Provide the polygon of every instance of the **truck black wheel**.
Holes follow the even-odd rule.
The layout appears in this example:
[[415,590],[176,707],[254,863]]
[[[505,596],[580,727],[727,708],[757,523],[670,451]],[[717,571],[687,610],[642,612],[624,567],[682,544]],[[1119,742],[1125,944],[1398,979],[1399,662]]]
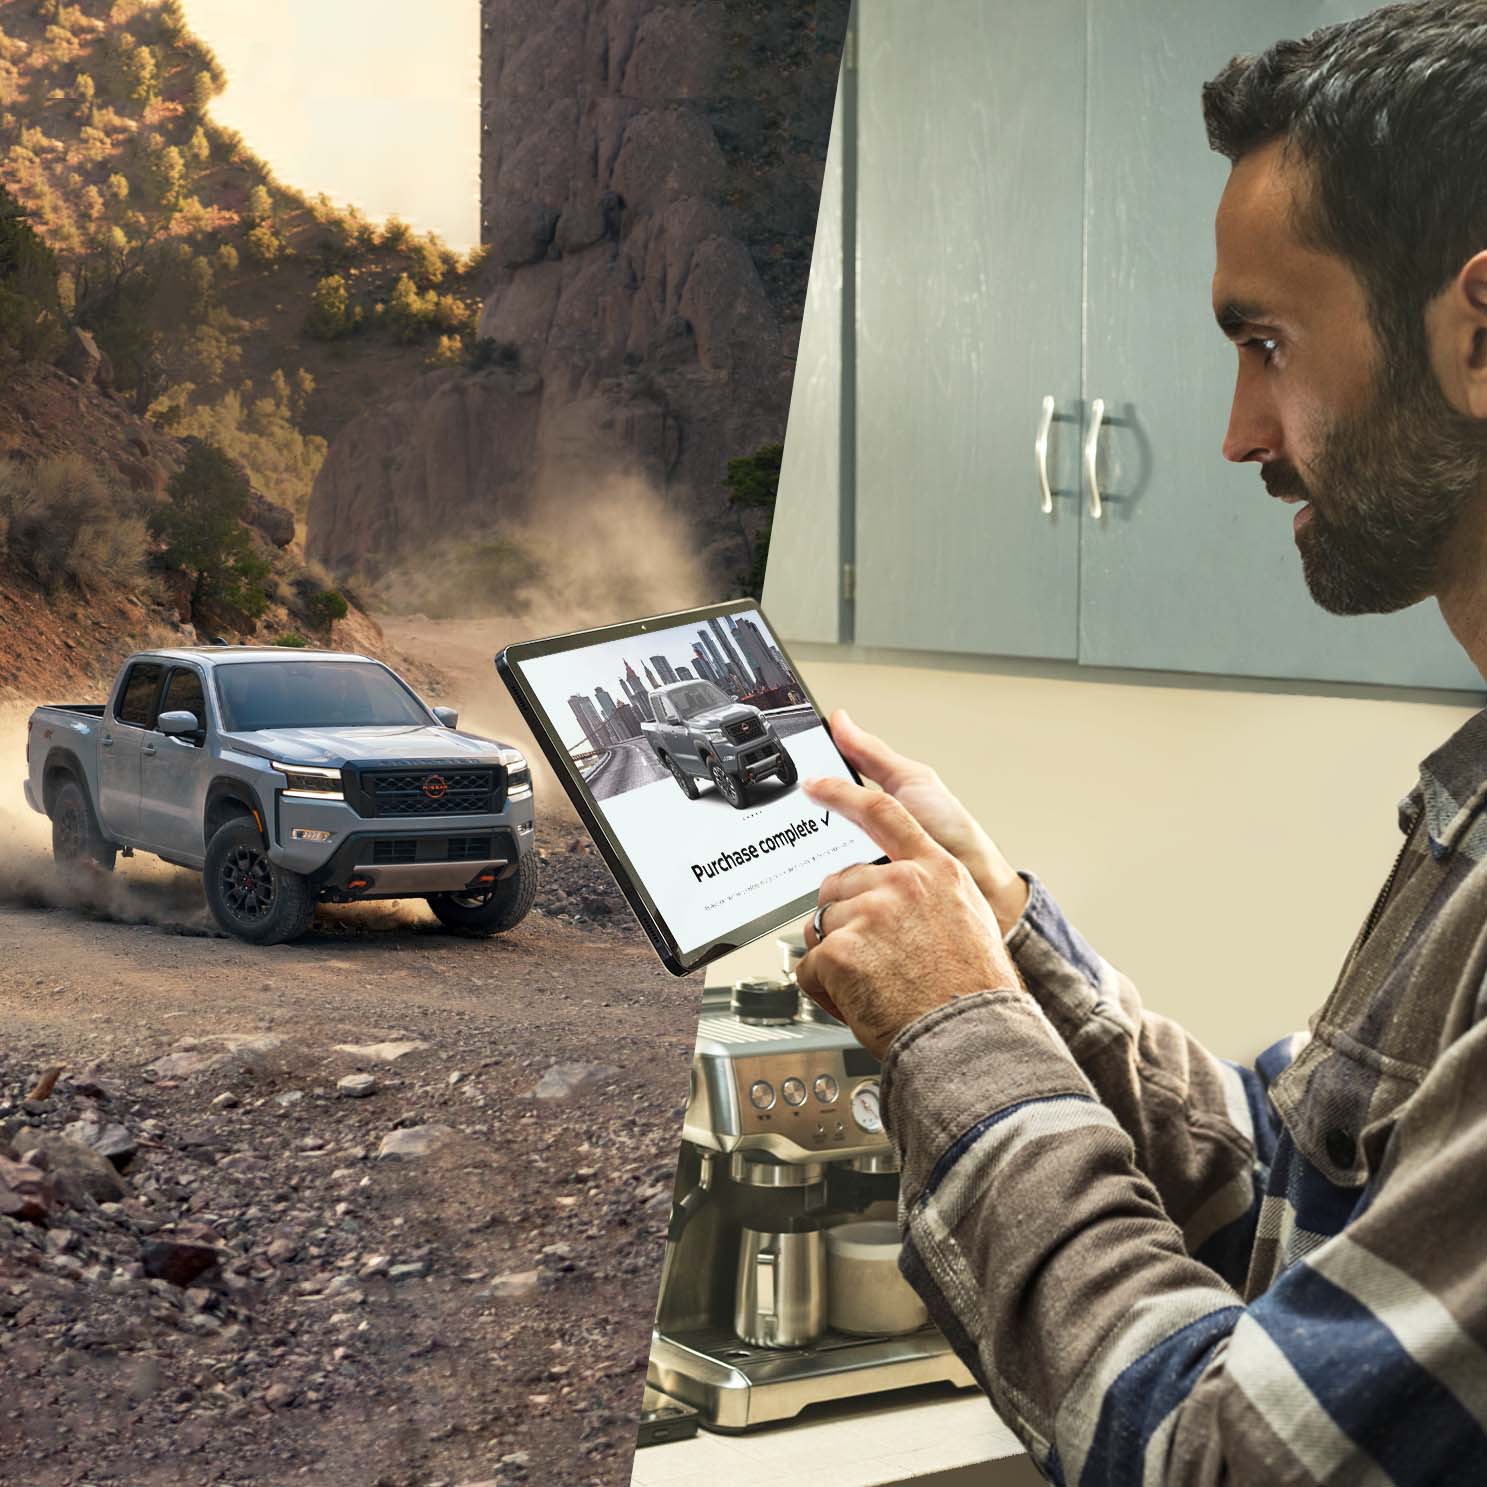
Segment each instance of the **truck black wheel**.
[[75,780],[68,779],[59,787],[51,806],[53,859],[59,868],[68,873],[91,867],[104,871],[113,871],[116,859],[116,848],[102,836],[87,797]]
[[430,895],[427,899],[430,909],[445,927],[460,934],[475,937],[485,937],[511,930],[526,917],[534,902],[538,878],[537,853],[532,851],[520,856],[515,871],[484,892],[475,894],[453,893]]
[[679,766],[674,759],[667,755],[663,755],[662,760],[688,800],[695,800],[700,796],[696,781]]
[[777,772],[777,777],[783,786],[789,787],[794,786],[798,779],[798,769],[789,753],[781,746],[779,750],[783,762]]
[[230,819],[214,833],[208,845],[203,875],[206,900],[215,920],[227,932],[252,944],[273,945],[297,939],[305,933],[313,918],[315,903],[306,877],[275,866],[254,820],[245,816]]
[[724,770],[715,759],[710,764],[710,773],[717,788],[730,805],[739,810],[746,809],[751,803],[750,791],[743,781]]

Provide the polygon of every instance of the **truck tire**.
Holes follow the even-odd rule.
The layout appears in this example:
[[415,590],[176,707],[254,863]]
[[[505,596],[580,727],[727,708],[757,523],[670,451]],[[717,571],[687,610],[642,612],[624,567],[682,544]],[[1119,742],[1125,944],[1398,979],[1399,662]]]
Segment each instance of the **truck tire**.
[[270,945],[289,942],[305,934],[313,918],[315,903],[307,878],[274,865],[256,824],[249,816],[234,817],[218,828],[208,844],[203,875],[206,900],[217,924],[231,935],[253,944]]
[[789,753],[780,745],[780,752],[783,762],[777,773],[777,778],[786,788],[794,786],[798,780],[798,769]]
[[720,794],[737,810],[747,809],[753,800],[748,786],[740,779],[724,770],[717,760],[712,760],[709,765],[711,777]]
[[537,853],[532,851],[519,856],[515,871],[484,893],[467,895],[450,893],[430,895],[425,900],[435,915],[446,928],[466,936],[485,937],[509,931],[524,919],[532,907],[537,889],[538,873]]
[[694,800],[699,799],[699,791],[695,780],[682,769],[680,765],[668,755],[660,755],[662,762],[670,772],[687,799]]
[[58,789],[51,806],[52,848],[54,860],[59,869],[68,874],[91,867],[104,871],[113,871],[116,860],[116,848],[102,836],[88,798],[76,780],[68,778]]

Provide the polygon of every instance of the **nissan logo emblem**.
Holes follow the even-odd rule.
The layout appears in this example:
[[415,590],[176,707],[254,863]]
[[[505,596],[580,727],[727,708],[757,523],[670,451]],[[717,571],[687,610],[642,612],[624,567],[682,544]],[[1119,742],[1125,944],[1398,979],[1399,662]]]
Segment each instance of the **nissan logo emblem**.
[[440,775],[435,774],[427,777],[422,786],[422,793],[431,800],[441,800],[448,792],[448,782]]

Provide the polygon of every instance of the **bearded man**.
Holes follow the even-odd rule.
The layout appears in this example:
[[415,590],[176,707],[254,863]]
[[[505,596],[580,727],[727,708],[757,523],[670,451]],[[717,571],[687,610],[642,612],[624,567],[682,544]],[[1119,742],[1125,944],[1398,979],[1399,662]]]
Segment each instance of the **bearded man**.
[[[1016,872],[935,775],[837,716],[833,728],[844,753],[881,792],[830,779],[806,783],[816,800],[863,825],[891,860],[836,873],[823,884],[799,981],[884,1060],[883,1109],[902,1158],[903,1271],[1045,1476],[1069,1487],[1487,1483],[1487,712],[1473,718],[1427,760],[1399,812],[1405,843],[1309,1034],[1283,1039],[1247,1070],[1213,1057],[1173,1023],[1144,1010],[1132,985],[1081,939],[1036,877]],[[1385,613],[1433,596],[1458,641],[1487,676],[1487,38],[1485,0],[1399,4],[1228,65],[1203,91],[1209,140],[1233,165],[1216,217],[1215,313],[1240,362],[1224,456],[1257,463],[1269,494],[1297,506],[1293,529],[1311,594],[1332,613]]]

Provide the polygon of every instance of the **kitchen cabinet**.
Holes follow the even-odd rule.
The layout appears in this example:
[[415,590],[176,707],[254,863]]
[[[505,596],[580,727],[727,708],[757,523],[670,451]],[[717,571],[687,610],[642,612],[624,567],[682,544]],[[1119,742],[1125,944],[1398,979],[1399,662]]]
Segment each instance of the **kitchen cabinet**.
[[[835,254],[833,322],[823,334],[811,299],[802,344],[813,338],[814,406],[793,403],[764,606],[786,638],[1204,673],[1479,690],[1482,682],[1429,602],[1399,615],[1338,619],[1316,608],[1305,589],[1287,510],[1267,497],[1255,465],[1229,465],[1219,453],[1233,389],[1235,354],[1212,321],[1213,216],[1229,168],[1205,140],[1198,89],[1229,57],[1367,10],[1355,0],[1189,0],[927,0],[858,0],[849,34],[848,77],[856,106],[832,132],[846,185],[824,204],[817,253]],[[1048,396],[1054,398],[1044,497],[1035,449]],[[802,507],[835,542],[795,543]],[[1102,510],[1095,517],[1083,458],[1089,440]],[[829,363],[835,372],[836,402],[820,393]]]

